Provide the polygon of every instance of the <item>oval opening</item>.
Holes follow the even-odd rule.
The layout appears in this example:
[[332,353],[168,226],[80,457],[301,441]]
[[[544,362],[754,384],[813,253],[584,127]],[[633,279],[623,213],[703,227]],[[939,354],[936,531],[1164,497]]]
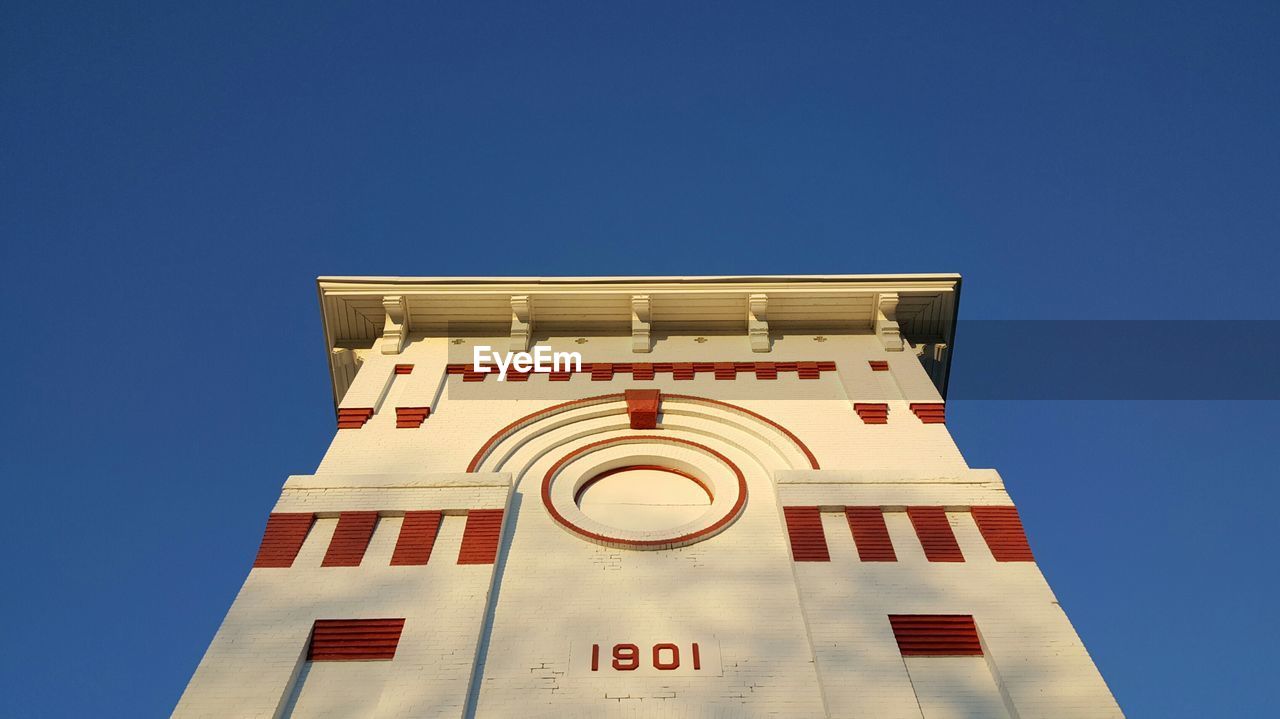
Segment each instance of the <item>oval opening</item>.
[[607,471],[593,477],[580,487],[575,498],[579,508],[588,517],[607,526],[633,531],[656,531],[678,527],[698,519],[712,503],[711,492],[702,482],[691,475],[674,469],[652,466],[630,466]]

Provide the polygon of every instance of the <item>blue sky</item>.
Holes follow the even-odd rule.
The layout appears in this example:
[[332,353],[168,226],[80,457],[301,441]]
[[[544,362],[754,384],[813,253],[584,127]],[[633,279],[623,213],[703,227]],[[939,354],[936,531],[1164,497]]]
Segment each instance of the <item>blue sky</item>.
[[[1280,5],[1269,3],[896,4],[890,8],[818,3],[204,4],[73,4],[0,1],[0,263],[8,342],[0,360],[6,384],[0,459],[7,509],[0,536],[8,550],[0,682],[8,716],[163,716],[172,708],[248,569],[266,514],[286,474],[312,471],[334,429],[313,281],[317,274],[499,275],[963,272],[965,319],[1276,319],[1280,81]],[[952,401],[947,421],[971,465],[999,468],[1016,497],[1048,579],[1131,717],[1265,716],[1273,709],[1267,688],[1280,658],[1276,614],[1277,402],[1274,401]],[[958,337],[953,392],[982,370]],[[1173,333],[1151,358],[1163,364],[1196,338]]]

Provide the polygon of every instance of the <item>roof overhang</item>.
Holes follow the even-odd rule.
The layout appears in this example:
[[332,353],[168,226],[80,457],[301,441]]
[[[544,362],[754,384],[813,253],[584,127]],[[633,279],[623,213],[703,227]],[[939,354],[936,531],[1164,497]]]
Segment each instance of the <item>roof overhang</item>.
[[[786,275],[671,277],[319,277],[317,283],[332,377],[334,348],[370,348],[390,326],[416,336],[496,336],[511,332],[514,310],[544,334],[626,334],[632,330],[635,300],[644,297],[650,325],[668,333],[747,332],[752,298],[767,297],[768,326],[771,331],[874,332],[884,307],[891,307],[904,338],[911,343],[952,346],[959,303],[961,276],[948,273],[883,275]],[[939,389],[945,394],[951,353],[943,352]]]

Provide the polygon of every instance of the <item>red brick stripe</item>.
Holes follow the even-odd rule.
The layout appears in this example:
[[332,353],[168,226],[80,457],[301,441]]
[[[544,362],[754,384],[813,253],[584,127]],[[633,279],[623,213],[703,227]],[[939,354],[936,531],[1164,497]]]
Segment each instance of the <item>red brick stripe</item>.
[[897,562],[896,554],[880,507],[845,507],[845,513],[861,562]]
[[784,507],[783,510],[794,561],[830,561],[829,551],[822,525],[818,506],[809,507]]
[[394,368],[394,372],[398,375],[404,375],[411,374],[414,368],[414,364],[397,364]]
[[928,561],[933,562],[961,562],[965,561],[943,507],[908,507],[907,511]]
[[385,619],[315,620],[307,657],[311,661],[353,661],[390,660],[394,658],[405,621],[403,618]]
[[442,511],[410,511],[405,514],[395,549],[390,561],[390,566],[403,566],[426,565],[430,557],[442,518]]
[[261,544],[253,567],[282,568],[291,567],[314,521],[314,513],[273,513],[269,515]]
[[1011,506],[974,506],[970,511],[994,558],[1000,562],[1031,562],[1035,561],[1016,508]]
[[491,509],[489,510],[469,510],[467,517],[467,521],[458,557],[457,564],[493,564],[496,558],[503,519],[503,509]]
[[973,617],[969,615],[889,615],[890,623],[902,656],[979,656],[983,654]]
[[321,567],[352,567],[359,566],[378,520],[378,513],[374,511],[340,512],[338,523],[322,563]]
[[871,371],[888,371],[889,369],[888,361],[879,360],[870,360],[869,364]]
[[[802,361],[798,362],[671,362],[649,363],[583,363],[580,372],[591,375],[592,381],[610,381],[621,375],[630,374],[632,380],[654,380],[656,374],[671,374],[674,380],[692,380],[699,374],[710,374],[717,380],[732,380],[745,373],[753,373],[757,379],[776,380],[779,372],[788,373],[794,372],[799,379],[819,379],[823,372],[836,372],[836,361]],[[496,370],[485,373],[478,372],[469,364],[449,364],[446,369],[447,375],[461,375],[465,382],[481,382],[491,375],[497,376]],[[519,373],[509,369],[506,381],[526,381],[530,374],[548,374],[548,381],[568,381],[573,371],[558,371]]]
[[887,424],[887,418],[889,409],[887,403],[855,403],[854,408],[861,420],[866,424]]

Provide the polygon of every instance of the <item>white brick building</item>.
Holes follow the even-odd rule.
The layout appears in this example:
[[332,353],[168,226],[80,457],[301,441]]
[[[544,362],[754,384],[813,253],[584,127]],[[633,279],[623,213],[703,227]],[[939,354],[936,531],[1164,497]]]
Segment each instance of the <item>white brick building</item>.
[[[288,477],[269,519],[255,564],[175,710],[174,717],[851,717],[885,719],[1119,717],[1120,710],[1034,561],[1009,495],[995,470],[969,468],[947,431],[943,404],[960,281],[957,275],[522,279],[472,278],[322,278],[318,283],[340,428],[314,475]],[[470,364],[479,345],[504,353],[538,345],[581,355],[581,371],[481,373]]]

